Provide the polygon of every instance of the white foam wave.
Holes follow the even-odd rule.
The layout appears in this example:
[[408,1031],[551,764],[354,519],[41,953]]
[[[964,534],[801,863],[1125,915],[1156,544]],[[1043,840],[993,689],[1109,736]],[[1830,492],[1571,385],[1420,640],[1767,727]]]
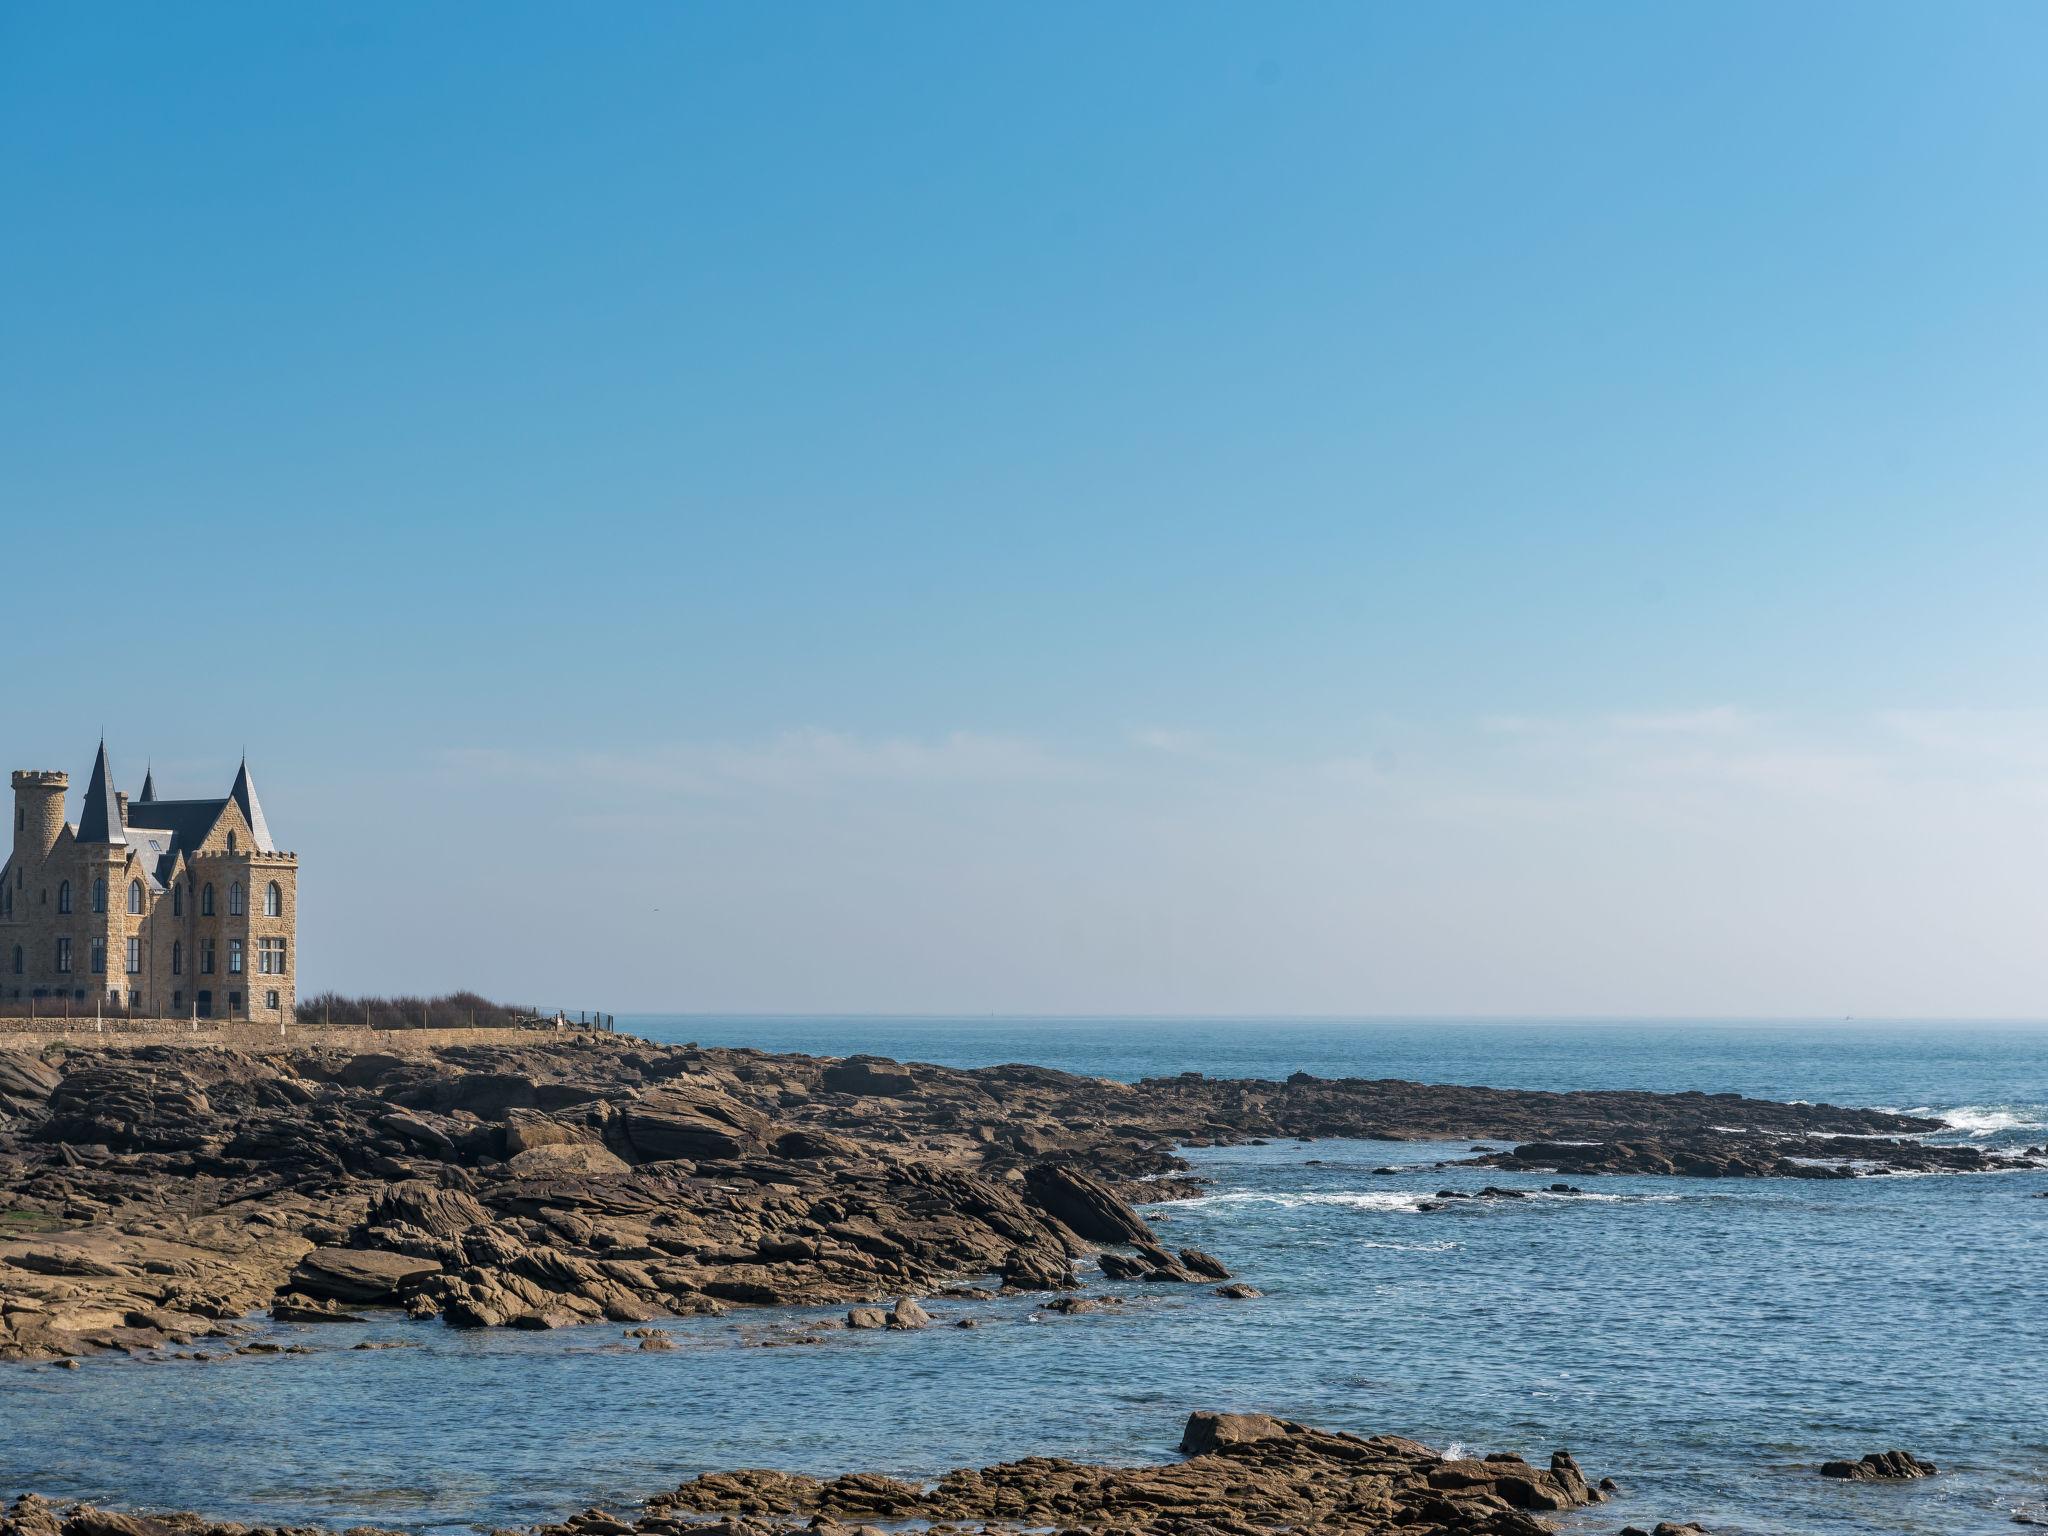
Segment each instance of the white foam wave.
[[1942,1119],[1953,1130],[1961,1132],[1974,1140],[2008,1132],[2048,1129],[2048,1120],[2043,1120],[2040,1106],[1984,1105],[1964,1105],[1951,1107],[1916,1107],[1901,1111],[1909,1115]]
[[[1435,1192],[1373,1190],[1367,1191],[1300,1192],[1235,1191],[1194,1197],[1171,1203],[1182,1208],[1207,1208],[1253,1205],[1263,1205],[1283,1209],[1310,1207],[1336,1207],[1370,1211],[1419,1212],[1424,1204],[1438,1205],[1440,1198]],[[1523,1199],[1580,1203],[1643,1203],[1676,1201],[1684,1197],[1673,1194],[1564,1193],[1534,1189],[1523,1191]],[[1455,1209],[1488,1209],[1509,1206],[1515,1202],[1476,1196],[1452,1202]]]
[[1417,1210],[1422,1202],[1434,1197],[1424,1193],[1392,1191],[1340,1192],[1277,1192],[1238,1191],[1196,1197],[1173,1203],[1183,1208],[1200,1208],[1260,1204],[1286,1209],[1314,1206],[1331,1206],[1367,1210]]

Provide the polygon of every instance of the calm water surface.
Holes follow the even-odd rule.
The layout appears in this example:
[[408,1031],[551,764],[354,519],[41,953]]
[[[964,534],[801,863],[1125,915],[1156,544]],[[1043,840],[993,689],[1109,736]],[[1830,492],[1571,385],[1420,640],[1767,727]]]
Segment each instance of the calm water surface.
[[[1024,1302],[932,1303],[941,1324],[971,1314],[985,1326],[912,1335],[834,1335],[812,1347],[755,1347],[824,1312],[755,1313],[675,1325],[684,1347],[663,1355],[624,1351],[617,1327],[479,1335],[399,1322],[300,1334],[318,1353],[195,1366],[89,1362],[79,1371],[0,1369],[0,1484],[122,1503],[187,1506],[249,1518],[456,1528],[536,1522],[590,1502],[625,1503],[701,1470],[742,1465],[920,1474],[1036,1452],[1139,1461],[1166,1457],[1190,1407],[1262,1409],[1337,1427],[1539,1455],[1562,1444],[1630,1491],[1581,1525],[1588,1532],[1690,1517],[1726,1533],[1985,1533],[2048,1505],[2048,1320],[2040,1296],[2048,1226],[2048,1173],[1834,1182],[1582,1180],[1590,1194],[1417,1212],[1436,1188],[1550,1181],[1429,1167],[1459,1146],[1289,1142],[1192,1153],[1212,1192],[1151,1211],[1172,1241],[1212,1249],[1268,1296],[1229,1304],[1198,1288],[1151,1288],[1126,1315],[1038,1321]],[[837,1054],[860,1051],[967,1066],[1027,1060],[1121,1079],[1191,1070],[1276,1077],[1294,1071],[1552,1088],[1692,1088],[1943,1112],[1982,1145],[2033,1145],[2048,1137],[2048,1030],[2035,1026],[737,1019],[631,1020],[654,1037]],[[1816,1461],[1896,1445],[1930,1456],[1947,1475],[1897,1490],[1822,1484]],[[353,1352],[364,1332],[409,1348]]]

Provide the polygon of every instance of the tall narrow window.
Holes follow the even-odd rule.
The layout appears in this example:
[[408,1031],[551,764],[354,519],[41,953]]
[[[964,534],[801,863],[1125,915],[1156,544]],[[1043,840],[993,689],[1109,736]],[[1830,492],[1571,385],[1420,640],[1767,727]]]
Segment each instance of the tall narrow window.
[[268,884],[265,895],[265,916],[274,918],[281,917],[283,904],[281,886],[274,881]]
[[60,883],[58,890],[58,914],[69,914],[73,911],[71,883],[67,880]]
[[73,946],[71,937],[59,937],[56,941],[56,970],[60,973],[67,974],[73,971]]
[[128,892],[128,911],[130,915],[141,915],[144,910],[144,888],[140,879],[130,881]]
[[230,884],[228,896],[228,911],[231,916],[244,916],[244,894],[241,882],[237,881]]
[[216,951],[213,939],[207,938],[201,941],[200,962],[201,974],[212,975],[215,970]]
[[172,891],[172,915],[176,918],[182,918],[184,904],[183,900],[184,888],[182,884],[174,884]]
[[131,937],[126,940],[126,972],[131,975],[140,974],[142,967],[142,958],[141,941],[139,937]]
[[93,975],[106,974],[106,952],[105,939],[93,937],[90,941],[89,950],[90,970]]
[[238,938],[231,938],[228,945],[229,953],[228,969],[230,974],[237,975],[241,974],[243,970],[243,949],[242,940]]
[[230,830],[227,835],[227,852],[232,855],[238,851],[238,836],[234,831]]
[[98,878],[94,880],[93,893],[93,912],[98,913],[105,913],[107,909],[107,881],[103,878]]
[[200,909],[202,916],[210,917],[215,915],[215,906],[214,887],[209,883],[202,888]]
[[175,976],[183,974],[182,959],[182,942],[174,940],[171,947],[170,962],[171,974]]

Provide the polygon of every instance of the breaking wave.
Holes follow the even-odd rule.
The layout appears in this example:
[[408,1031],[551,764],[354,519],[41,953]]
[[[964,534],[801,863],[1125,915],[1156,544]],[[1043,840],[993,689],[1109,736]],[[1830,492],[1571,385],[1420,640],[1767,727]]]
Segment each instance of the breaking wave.
[[1950,1107],[1921,1106],[1898,1111],[1908,1115],[1941,1119],[1952,1129],[1975,1140],[2005,1133],[2048,1129],[2048,1119],[2043,1119],[2044,1107],[2036,1105],[1965,1105]]

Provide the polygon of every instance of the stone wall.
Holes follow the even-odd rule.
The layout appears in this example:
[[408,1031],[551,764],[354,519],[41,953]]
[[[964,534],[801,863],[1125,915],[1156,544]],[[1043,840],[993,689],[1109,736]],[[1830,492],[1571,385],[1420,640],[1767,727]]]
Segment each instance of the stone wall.
[[200,1022],[196,1029],[190,1020],[104,1020],[98,1030],[90,1017],[71,1021],[0,1019],[0,1049],[38,1050],[58,1044],[74,1047],[154,1044],[251,1050],[273,1049],[281,1042],[294,1046],[361,1052],[371,1050],[395,1052],[461,1045],[520,1044],[577,1037],[590,1031],[536,1027],[494,1028],[376,1029],[286,1025],[281,1035],[278,1026],[262,1023]]

